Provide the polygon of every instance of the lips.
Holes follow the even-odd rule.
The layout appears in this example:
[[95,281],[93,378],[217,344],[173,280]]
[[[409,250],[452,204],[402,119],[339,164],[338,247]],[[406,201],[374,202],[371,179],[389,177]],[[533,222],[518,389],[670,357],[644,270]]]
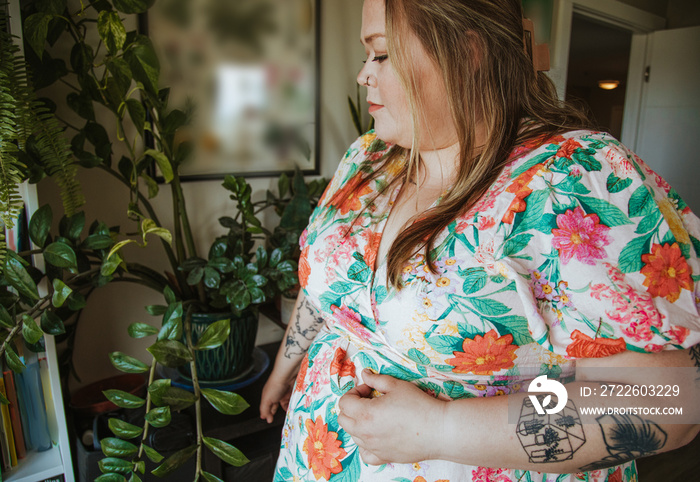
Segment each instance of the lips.
[[369,103],[369,107],[368,112],[371,114],[376,111],[381,109],[385,106],[377,104],[376,104],[372,102],[367,102]]

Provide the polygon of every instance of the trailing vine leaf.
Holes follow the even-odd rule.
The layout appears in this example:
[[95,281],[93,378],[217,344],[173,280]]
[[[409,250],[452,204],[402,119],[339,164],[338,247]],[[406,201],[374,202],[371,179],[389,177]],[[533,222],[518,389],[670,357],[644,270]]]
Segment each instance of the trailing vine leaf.
[[158,334],[158,329],[148,324],[144,323],[132,323],[128,328],[128,333],[130,337],[135,338],[141,338],[153,335]]
[[22,373],[25,368],[26,368],[24,364],[10,344],[5,345],[5,360],[8,366],[16,373]]
[[113,437],[105,437],[99,441],[104,454],[109,457],[129,457],[136,454],[138,452],[138,448],[130,442]]
[[103,391],[103,393],[107,399],[119,407],[124,408],[131,409],[143,406],[146,402],[145,400],[137,396],[121,390],[111,389]]
[[145,417],[149,424],[157,428],[161,428],[166,426],[170,423],[171,419],[171,414],[169,405],[162,407],[158,407],[153,409],[146,414]]
[[198,340],[194,348],[197,350],[210,350],[219,347],[229,338],[230,332],[230,319],[223,319],[210,324]]
[[129,475],[132,471],[132,463],[126,460],[121,459],[114,457],[108,457],[98,461],[98,466],[101,472],[106,473],[116,473],[124,475]]
[[239,395],[234,393],[208,388],[202,388],[201,393],[210,403],[216,410],[227,415],[236,415],[244,411],[250,405]]
[[106,473],[101,475],[95,479],[95,482],[126,482],[126,478],[122,475],[117,473]]
[[250,461],[240,450],[225,442],[224,441],[209,437],[203,437],[203,442],[215,455],[225,462],[236,467],[244,465]]
[[43,334],[42,330],[38,326],[33,318],[25,313],[23,313],[22,316],[23,324],[22,333],[25,340],[30,344],[35,344],[42,338]]
[[121,420],[115,417],[113,417],[108,419],[108,425],[111,431],[118,437],[124,439],[131,439],[139,436],[143,433],[143,428],[142,428]]
[[143,362],[135,358],[118,351],[110,353],[109,355],[112,365],[119,370],[126,373],[144,373],[149,370],[149,366]]
[[150,460],[155,463],[159,463],[165,458],[154,449],[145,444],[140,445],[143,447],[144,451],[149,459]]
[[192,355],[185,345],[178,341],[174,340],[164,340],[162,341],[158,341],[147,349],[154,357],[158,362],[168,367],[175,368],[193,360]]
[[74,291],[62,281],[56,277],[52,283],[54,291],[52,298],[52,302],[53,306],[57,308],[61,307],[71,294]]
[[171,473],[184,464],[188,459],[194,455],[197,450],[197,445],[192,445],[180,450],[169,457],[158,467],[152,471],[152,474],[160,477],[164,477]]

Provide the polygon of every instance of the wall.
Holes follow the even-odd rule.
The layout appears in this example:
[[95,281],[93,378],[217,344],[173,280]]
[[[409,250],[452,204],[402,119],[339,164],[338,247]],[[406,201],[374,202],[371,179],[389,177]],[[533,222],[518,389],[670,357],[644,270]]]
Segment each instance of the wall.
[[[321,19],[321,80],[320,93],[321,129],[320,152],[321,176],[331,177],[341,157],[356,135],[348,109],[347,95],[355,96],[355,78],[365,54],[359,40],[362,1],[322,0]],[[81,382],[71,381],[71,392],[84,385],[117,373],[108,360],[108,353],[118,350],[147,361],[145,349],[149,343],[143,340],[133,340],[127,336],[127,326],[135,321],[157,323],[156,319],[151,319],[143,309],[144,305],[162,303],[162,296],[127,283],[113,283],[95,291],[82,315],[76,339],[74,360]],[[231,202],[218,181],[188,182],[183,187],[188,204],[187,208],[200,248],[208,245],[213,237],[221,233],[217,219],[231,211]],[[128,200],[128,191],[99,170],[81,171],[80,178],[87,201],[85,208],[88,224],[97,217],[111,225],[119,224],[128,229],[129,225],[124,215]],[[147,261],[151,267],[155,262],[163,267],[167,264],[159,248],[153,249],[126,248],[130,259]],[[162,185],[160,194],[153,204],[162,217],[161,222],[168,228],[172,222],[170,195],[167,186]],[[281,339],[283,330],[263,318],[258,335],[258,344]],[[60,202],[54,182],[47,180],[40,183],[38,187],[40,202],[59,206]],[[276,178],[254,178],[250,180],[256,198],[264,197],[265,189],[276,187]],[[68,92],[59,87],[49,94],[63,96]],[[130,19],[126,29],[134,29],[134,19]],[[63,113],[70,120],[74,120],[70,113]],[[119,160],[120,154],[115,153],[114,158]]]

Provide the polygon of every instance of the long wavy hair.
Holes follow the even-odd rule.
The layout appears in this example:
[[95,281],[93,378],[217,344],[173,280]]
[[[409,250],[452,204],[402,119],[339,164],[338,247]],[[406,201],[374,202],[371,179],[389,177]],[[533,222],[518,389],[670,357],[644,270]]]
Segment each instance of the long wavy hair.
[[[438,205],[423,213],[396,238],[388,253],[388,282],[401,289],[401,270],[412,256],[423,249],[430,271],[437,271],[430,256],[436,238],[447,225],[474,205],[496,179],[516,146],[541,140],[566,131],[593,127],[581,110],[558,100],[553,84],[545,74],[536,71],[524,43],[521,0],[385,0],[388,55],[407,94],[413,121],[413,140],[411,149],[394,146],[369,177],[377,177],[385,167],[402,159],[408,159],[393,182],[399,182],[415,174],[421,161],[418,149],[421,133],[418,128],[423,111],[419,86],[406,43],[406,33],[410,32],[416,36],[441,73],[446,89],[451,115],[457,132],[460,145],[457,176],[450,190]],[[480,122],[485,130],[485,141],[483,145],[476,146],[475,130]]]

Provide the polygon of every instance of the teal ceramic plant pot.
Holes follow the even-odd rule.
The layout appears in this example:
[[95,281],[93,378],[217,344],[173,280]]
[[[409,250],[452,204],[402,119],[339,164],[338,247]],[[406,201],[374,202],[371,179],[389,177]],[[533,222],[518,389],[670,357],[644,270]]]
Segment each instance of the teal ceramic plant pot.
[[[252,353],[255,347],[255,341],[258,325],[258,311],[249,310],[238,316],[228,313],[194,313],[191,318],[192,340],[194,345],[211,323],[229,318],[231,329],[228,339],[219,347],[210,350],[196,351],[196,361],[198,380],[206,382],[230,382],[243,377],[250,371],[253,365]],[[191,379],[191,373],[189,363],[179,368],[181,375],[187,379]]]

